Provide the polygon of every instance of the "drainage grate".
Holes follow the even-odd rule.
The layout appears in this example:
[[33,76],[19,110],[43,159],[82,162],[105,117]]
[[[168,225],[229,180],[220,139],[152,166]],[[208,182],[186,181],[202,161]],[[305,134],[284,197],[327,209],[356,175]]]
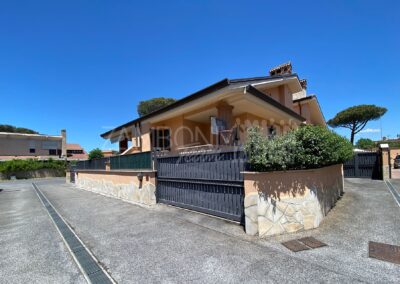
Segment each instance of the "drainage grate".
[[62,236],[65,243],[68,247],[74,259],[77,263],[82,272],[89,283],[115,283],[111,278],[99,265],[97,261],[92,254],[89,253],[89,252],[81,241],[72,230],[61,217],[40,190],[33,182],[33,186],[36,192],[60,233]]
[[281,244],[290,250],[294,252],[300,252],[298,251],[308,250],[309,248],[309,247],[302,243],[296,240],[292,240],[290,241],[284,242]]
[[400,246],[393,245],[381,243],[370,241],[369,244],[369,257],[388,262],[394,263],[396,264],[400,264]]
[[305,237],[303,238],[284,242],[281,244],[293,252],[297,252],[312,249],[323,247],[328,245],[318,240],[313,237]]
[[313,237],[306,237],[298,240],[307,246],[313,249],[323,247],[328,245],[318,240]]

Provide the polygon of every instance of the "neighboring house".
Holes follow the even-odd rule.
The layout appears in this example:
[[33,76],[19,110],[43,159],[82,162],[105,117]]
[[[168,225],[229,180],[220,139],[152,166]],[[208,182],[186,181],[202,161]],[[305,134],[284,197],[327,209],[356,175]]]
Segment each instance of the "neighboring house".
[[113,156],[118,155],[118,151],[112,150],[102,150],[103,156],[105,157],[109,157]]
[[384,143],[384,144],[388,144],[390,149],[390,154],[391,164],[395,163],[394,162],[393,160],[395,159],[397,155],[400,155],[400,138],[392,139],[388,139],[385,137],[381,140],[376,141],[374,142],[378,145]]
[[10,133],[4,132],[0,132],[0,160],[22,159],[33,158],[39,159],[60,158],[66,156],[66,131],[62,130],[59,136],[54,135],[32,134]]
[[67,144],[67,156],[68,160],[84,160],[88,159],[88,156],[84,149],[78,144]]
[[316,96],[306,96],[306,81],[299,79],[298,75],[292,73],[292,67],[290,63],[286,63],[270,70],[270,76],[250,78],[232,79],[225,79],[216,83],[159,110],[124,124],[112,130],[102,134],[101,137],[119,143],[119,149],[122,154],[151,151],[177,151],[219,147],[224,146],[241,146],[246,139],[248,127],[259,125],[268,136],[279,135],[297,127],[303,123],[319,125],[326,125],[325,120],[317,100]]

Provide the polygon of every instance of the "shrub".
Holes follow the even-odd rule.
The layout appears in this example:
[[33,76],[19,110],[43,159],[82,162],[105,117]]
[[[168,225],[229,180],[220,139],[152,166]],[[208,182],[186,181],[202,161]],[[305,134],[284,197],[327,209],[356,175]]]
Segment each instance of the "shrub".
[[366,138],[361,138],[357,141],[356,146],[357,148],[367,150],[371,150],[376,147],[376,146],[375,142],[370,139]]
[[335,164],[343,163],[351,158],[353,154],[353,149],[351,143],[345,138],[340,136],[324,127],[306,125],[299,128],[284,135],[271,139],[268,138],[261,133],[259,128],[253,128],[249,130],[249,135],[245,146],[245,150],[248,156],[248,161],[252,170],[263,171],[301,169],[306,169],[317,168]]
[[92,150],[91,150],[88,155],[89,160],[102,158],[104,157],[103,153],[100,148],[96,148]]
[[66,170],[66,162],[62,160],[55,160],[51,159],[47,160],[38,160],[29,159],[25,160],[13,160],[0,162],[0,173],[12,173],[24,171],[30,171],[42,169],[49,169]]

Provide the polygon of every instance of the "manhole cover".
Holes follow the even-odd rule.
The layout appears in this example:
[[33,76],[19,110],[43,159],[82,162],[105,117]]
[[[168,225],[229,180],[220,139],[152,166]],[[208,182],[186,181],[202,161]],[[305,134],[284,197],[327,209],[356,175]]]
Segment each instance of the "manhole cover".
[[292,240],[290,241],[284,242],[281,244],[290,250],[294,252],[298,252],[300,251],[307,250],[310,248],[308,247],[302,243],[296,240]]
[[298,240],[299,241],[303,243],[307,246],[313,249],[323,247],[328,245],[318,240],[313,237],[306,237]]
[[370,241],[369,244],[369,257],[397,264],[400,264],[400,246],[391,245],[382,243],[374,242]]

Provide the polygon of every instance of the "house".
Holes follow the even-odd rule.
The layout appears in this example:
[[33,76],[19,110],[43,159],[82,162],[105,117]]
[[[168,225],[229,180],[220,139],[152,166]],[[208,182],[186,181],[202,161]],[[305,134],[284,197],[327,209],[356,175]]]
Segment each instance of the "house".
[[67,149],[67,156],[68,160],[84,160],[88,159],[88,156],[84,149],[78,144],[71,144],[69,143],[66,145]]
[[234,79],[224,79],[159,110],[131,121],[102,134],[101,137],[119,143],[119,153],[124,154],[152,151],[177,151],[203,149],[228,146],[241,146],[245,142],[248,128],[258,124],[268,136],[279,135],[297,127],[303,123],[318,125],[326,125],[316,96],[306,96],[307,81],[299,79],[298,75],[292,72],[292,66],[290,62],[271,69],[268,76]]
[[76,183],[78,187],[145,206],[152,206],[161,203],[196,211],[234,221],[244,225],[247,234],[263,236],[300,231],[318,227],[323,218],[343,192],[343,173],[342,164],[318,169],[261,173],[248,171],[246,154],[241,147],[246,141],[249,127],[258,126],[269,137],[283,134],[304,124],[326,126],[316,95],[307,95],[307,82],[295,75],[289,62],[270,69],[269,76],[222,80],[163,108],[119,126],[100,136],[113,142],[118,142],[120,155],[88,161],[79,161],[69,180]]
[[66,157],[66,131],[61,129],[61,135],[28,134],[16,133],[0,132],[0,160],[23,159],[31,158],[40,159],[59,158]]
[[105,157],[109,157],[114,156],[118,154],[118,151],[114,150],[110,150],[112,149],[108,150],[102,150],[103,156]]

